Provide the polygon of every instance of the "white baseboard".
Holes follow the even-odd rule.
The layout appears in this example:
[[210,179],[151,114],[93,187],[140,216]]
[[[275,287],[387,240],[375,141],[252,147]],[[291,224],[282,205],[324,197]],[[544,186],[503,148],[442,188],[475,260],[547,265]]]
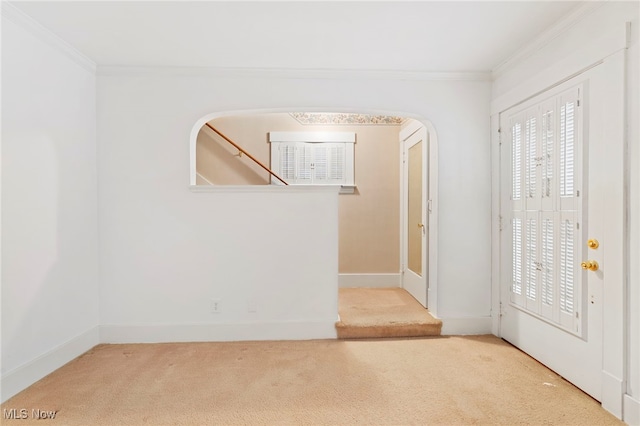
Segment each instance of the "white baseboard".
[[640,426],[640,400],[634,398],[630,395],[624,395],[623,402],[623,416],[622,420],[626,423],[631,426]]
[[50,350],[28,362],[2,375],[1,383],[0,396],[1,401],[4,402],[18,393],[75,358],[81,355],[100,343],[98,326],[97,326]]
[[441,318],[443,325],[441,335],[469,335],[492,334],[492,317],[464,317],[462,318]]
[[623,384],[622,380],[606,371],[602,371],[602,388],[601,403],[603,408],[611,413],[618,418],[621,419],[623,415],[623,399],[622,397],[624,393]]
[[339,288],[351,288],[362,287],[373,288],[396,287],[401,287],[400,273],[386,273],[384,274],[339,274]]
[[104,325],[100,327],[100,343],[159,343],[168,342],[237,341],[286,340],[337,339],[335,325],[336,319],[331,320],[311,321],[292,321],[270,322],[239,323],[197,324],[130,325]]

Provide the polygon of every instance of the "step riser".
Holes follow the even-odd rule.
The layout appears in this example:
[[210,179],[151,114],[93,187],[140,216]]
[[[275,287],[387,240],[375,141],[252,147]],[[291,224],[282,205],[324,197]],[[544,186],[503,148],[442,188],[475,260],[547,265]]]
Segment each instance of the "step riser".
[[378,327],[352,327],[337,323],[336,325],[337,335],[339,339],[374,338],[389,338],[412,337],[416,337],[441,336],[441,324],[437,326],[432,325],[428,326]]

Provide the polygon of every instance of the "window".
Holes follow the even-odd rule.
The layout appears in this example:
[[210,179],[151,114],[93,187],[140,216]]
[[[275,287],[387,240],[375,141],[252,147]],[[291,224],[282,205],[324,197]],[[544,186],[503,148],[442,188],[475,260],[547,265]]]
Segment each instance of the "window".
[[577,265],[580,243],[579,220],[581,213],[579,200],[579,190],[581,182],[580,160],[582,109],[580,105],[580,88],[579,86],[534,105],[509,117],[510,157],[511,227],[511,303],[527,311],[576,334],[582,334],[581,272]]
[[[354,147],[356,134],[352,132],[269,132],[269,140],[271,147],[271,169],[290,185],[340,185],[344,189],[340,192],[352,192],[355,186],[354,171]],[[282,184],[272,175],[271,184]]]

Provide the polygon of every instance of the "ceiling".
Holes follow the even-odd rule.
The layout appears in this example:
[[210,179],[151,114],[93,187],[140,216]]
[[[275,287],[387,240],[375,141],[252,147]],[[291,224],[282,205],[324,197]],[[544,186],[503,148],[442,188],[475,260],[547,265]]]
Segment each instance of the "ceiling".
[[113,1],[103,2],[85,1],[65,2],[48,1],[44,2],[11,2],[17,7],[101,66],[174,66],[242,68],[373,70],[448,72],[480,72],[492,70],[542,31],[583,3],[582,2],[530,1],[487,2],[483,1],[407,2],[259,2]]

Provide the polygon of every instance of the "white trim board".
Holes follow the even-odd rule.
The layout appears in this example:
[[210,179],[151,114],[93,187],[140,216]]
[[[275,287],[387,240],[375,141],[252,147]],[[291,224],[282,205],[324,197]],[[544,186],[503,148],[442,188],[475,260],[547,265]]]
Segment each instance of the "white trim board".
[[632,425],[640,425],[640,400],[634,398],[630,395],[626,394],[623,398],[623,419],[627,424]]
[[491,81],[491,71],[469,72],[436,72],[414,71],[379,70],[341,69],[306,69],[284,68],[235,68],[213,67],[173,66],[160,66],[152,67],[99,65],[96,73],[101,76],[132,76],[149,75],[172,76],[203,76],[219,78],[258,78],[281,79],[325,79],[358,80],[366,79],[379,80],[435,81]]
[[440,318],[443,324],[441,334],[444,335],[473,335],[492,334],[492,319],[489,315],[485,317],[473,317],[451,318]]
[[[208,184],[212,186],[216,185],[210,181],[200,173],[198,172],[196,172],[196,176],[198,177],[204,181]],[[198,186],[200,185],[195,185]]]
[[602,395],[601,404],[603,408],[611,413],[619,419],[623,419],[623,399],[620,395],[624,395],[623,385],[623,381],[617,377],[603,370],[602,373]]
[[157,343],[180,342],[203,342],[289,340],[336,339],[337,333],[335,326],[336,318],[324,320],[280,321],[262,322],[230,323],[173,324],[151,325],[101,325],[100,330],[100,342],[105,343]]
[[345,143],[356,143],[356,132],[344,132],[326,131],[306,132],[280,131],[271,131],[269,134],[269,142],[301,142],[324,143],[338,142]]
[[100,343],[100,335],[98,325],[54,348],[53,348],[41,355],[2,375],[0,392],[1,392],[0,400],[4,403],[8,399],[69,362],[81,355]]
[[400,273],[372,274],[350,274],[339,274],[338,283],[339,281],[339,288],[356,288],[360,287],[371,288],[388,288],[390,287],[397,288],[401,287],[401,278]]
[[77,49],[49,30],[18,8],[7,1],[2,1],[1,8],[1,16],[19,26],[45,43],[63,54],[91,73],[96,74],[97,68],[97,64],[92,60]]

